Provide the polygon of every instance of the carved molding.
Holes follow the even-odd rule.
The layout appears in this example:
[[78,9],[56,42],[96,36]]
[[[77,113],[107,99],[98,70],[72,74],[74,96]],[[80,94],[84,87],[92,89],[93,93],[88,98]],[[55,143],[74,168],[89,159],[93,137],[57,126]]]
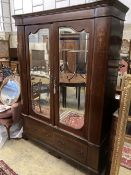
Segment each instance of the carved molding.
[[44,25],[40,24],[42,25],[36,25],[28,26],[25,28],[25,32],[28,38],[28,35],[32,33],[33,34],[37,33],[40,29],[47,29],[48,28],[49,30],[51,25],[46,24]]
[[123,147],[125,134],[127,122],[129,109],[130,105],[131,97],[131,75],[126,75],[123,80],[122,89],[121,103],[120,105],[119,116],[117,126],[115,140],[113,153],[112,162],[111,168],[110,175],[118,175],[119,173],[120,164],[122,153],[122,149]]
[[123,79],[121,88],[123,91],[125,87],[130,86],[131,86],[131,75],[129,74],[128,74],[124,76]]

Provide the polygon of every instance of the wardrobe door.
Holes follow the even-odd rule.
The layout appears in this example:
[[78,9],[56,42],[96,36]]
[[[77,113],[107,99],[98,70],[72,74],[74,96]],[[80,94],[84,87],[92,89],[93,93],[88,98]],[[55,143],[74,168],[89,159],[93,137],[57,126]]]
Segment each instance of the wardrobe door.
[[50,52],[51,48],[50,35],[50,25],[35,25],[33,26],[28,26],[25,28],[26,32],[26,54],[28,71],[27,73],[29,78],[28,80],[28,84],[29,104],[29,112],[31,116],[44,120],[48,122],[52,122],[53,124],[53,111],[51,107],[51,106],[53,102],[53,95],[51,89],[53,89],[52,78],[53,80],[53,72],[52,65],[53,65]]
[[56,61],[58,62],[57,66],[58,66],[55,72],[56,82],[56,86],[58,86],[58,90],[57,97],[58,104],[55,109],[56,109],[56,123],[59,127],[68,131],[84,137],[86,136],[88,121],[88,112],[90,93],[91,70],[92,60],[92,48],[91,50],[93,38],[92,36],[93,32],[93,20],[80,20],[78,21],[73,21],[63,22],[57,23],[58,37],[59,42],[58,55]]

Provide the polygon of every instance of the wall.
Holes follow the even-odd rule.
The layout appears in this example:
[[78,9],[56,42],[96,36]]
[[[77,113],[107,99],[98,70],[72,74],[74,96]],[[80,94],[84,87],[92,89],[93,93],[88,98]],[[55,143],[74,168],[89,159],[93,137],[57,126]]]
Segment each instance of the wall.
[[123,35],[123,39],[131,40],[131,24],[125,24],[124,27]]
[[[86,3],[95,1],[97,0],[43,0],[19,0],[19,2],[18,4],[18,0],[10,0],[11,12],[12,16],[13,14],[17,14],[33,12],[44,10],[69,6]],[[131,39],[131,8],[130,8],[126,16],[125,26],[124,29],[123,38],[128,39],[128,40]],[[11,34],[10,39],[10,47],[17,47],[17,41],[16,30],[13,18],[12,19],[12,28],[13,32],[9,33]],[[131,0],[119,0],[123,3],[129,7],[131,7]],[[7,32],[2,34],[2,31],[0,34],[0,38],[7,35]]]
[[128,23],[126,24],[131,24],[131,0],[118,0],[120,1],[128,7],[129,7],[129,11],[127,12],[126,17],[125,24]]
[[129,7],[129,11],[127,12],[126,17],[124,28],[123,35],[123,39],[131,40],[131,0],[120,0],[122,3]]

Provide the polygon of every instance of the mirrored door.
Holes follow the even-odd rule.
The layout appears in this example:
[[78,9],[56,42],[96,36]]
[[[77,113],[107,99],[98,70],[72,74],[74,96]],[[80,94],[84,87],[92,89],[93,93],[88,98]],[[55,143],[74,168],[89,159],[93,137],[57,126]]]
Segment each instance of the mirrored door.
[[30,33],[28,37],[29,43],[29,55],[30,73],[29,71],[30,77],[30,89],[31,107],[33,111],[33,112],[48,119],[50,118],[50,55],[49,32],[49,28],[42,28],[44,29],[40,29],[33,33]]
[[89,33],[84,30],[80,31],[75,30],[74,28],[68,27],[59,27],[59,121],[60,125],[70,131],[70,130],[79,131],[83,129],[85,122],[85,109],[86,97],[87,75],[88,53],[89,43]]

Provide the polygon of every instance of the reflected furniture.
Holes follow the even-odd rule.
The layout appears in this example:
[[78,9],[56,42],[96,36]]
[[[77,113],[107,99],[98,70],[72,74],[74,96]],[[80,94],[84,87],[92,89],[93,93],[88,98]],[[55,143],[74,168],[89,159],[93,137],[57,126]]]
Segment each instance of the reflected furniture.
[[71,73],[67,73],[61,74],[60,72],[60,82],[59,82],[62,93],[62,103],[63,107],[66,107],[66,103],[67,91],[67,87],[75,87],[76,89],[76,97],[78,100],[78,110],[80,107],[80,99],[81,93],[80,95],[81,89],[81,88],[86,86],[86,81],[83,77],[85,77],[85,74],[82,74],[82,76],[83,76],[82,78],[80,74],[77,74],[73,79],[72,75],[73,76]]
[[[45,147],[52,152],[64,158],[70,162],[86,170],[86,174],[93,175],[99,175],[103,173],[106,167],[108,152],[108,147],[111,121],[113,113],[116,110],[114,106],[115,100],[115,93],[117,77],[118,65],[120,56],[119,53],[121,44],[125,15],[128,9],[127,7],[117,0],[101,0],[103,1],[94,2],[87,4],[34,13],[30,14],[16,15],[14,17],[17,28],[18,35],[18,55],[20,63],[20,67],[22,104],[22,115],[24,122],[24,132],[23,137],[30,139]],[[48,95],[44,93],[40,97],[48,102],[45,104],[41,104],[42,112],[35,110],[32,105],[32,75],[35,79],[34,82],[38,83],[41,78],[42,84],[50,86]],[[46,68],[39,72],[41,70],[32,70],[33,61],[31,51],[32,49],[44,50],[45,66]],[[78,102],[76,98],[76,87],[68,87],[70,82],[73,81],[79,85],[80,81],[76,82],[76,78],[80,74],[85,74],[85,78],[81,77],[83,82],[84,90],[81,88],[80,108],[78,111]],[[68,38],[72,35],[81,36],[81,42],[78,40],[74,41],[74,48],[68,42],[68,47],[63,46],[61,42],[65,42],[65,34]],[[65,86],[70,92],[65,94],[63,98],[71,105],[65,108],[62,104],[62,94],[60,88],[67,81],[69,83]],[[71,79],[66,75],[66,81],[62,82],[60,76],[65,73],[71,73]],[[68,119],[70,119],[71,125],[66,125],[61,118]],[[79,124],[79,127],[73,124],[74,121]],[[81,69],[76,69],[79,64]],[[68,66],[69,72],[64,65]],[[65,48],[67,53],[63,53]],[[66,59],[62,58],[66,55]],[[84,70],[83,65],[85,65],[85,70]],[[36,72],[33,76],[32,73]],[[72,50],[75,50],[73,54]],[[72,41],[67,40],[72,43]]]
[[32,68],[34,69],[38,69],[42,70],[42,68],[45,68],[45,64],[44,51],[42,50],[32,50],[31,53],[32,51],[31,55],[32,53]]
[[31,86],[32,86],[32,105],[34,109],[36,105],[37,107],[37,103],[38,104],[40,112],[41,112],[40,98],[40,90],[42,83],[43,82],[36,82],[38,83],[33,82]]
[[36,108],[38,105],[40,112],[42,112],[41,107],[41,99],[42,101],[41,96],[42,93],[47,93],[48,95],[49,90],[48,85],[44,84],[43,85],[41,81],[40,81],[36,83],[34,82],[32,82],[31,88],[32,90],[32,94],[31,92],[32,96],[32,106],[35,110],[35,106]]

